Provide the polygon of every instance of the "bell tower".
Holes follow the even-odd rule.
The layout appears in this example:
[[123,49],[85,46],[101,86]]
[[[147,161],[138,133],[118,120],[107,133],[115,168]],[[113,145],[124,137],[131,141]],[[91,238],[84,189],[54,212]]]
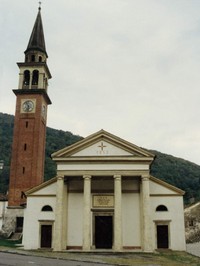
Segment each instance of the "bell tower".
[[41,7],[39,7],[38,13],[36,19],[25,54],[24,62],[17,63],[19,70],[19,82],[18,89],[12,90],[16,96],[16,106],[12,152],[11,162],[10,179],[8,199],[8,208],[21,208],[26,202],[25,191],[42,183],[44,174],[45,151],[46,131],[47,108],[51,101],[48,95],[48,81],[51,77],[51,74],[47,65],[47,60],[48,56],[46,50],[43,28],[41,14]]

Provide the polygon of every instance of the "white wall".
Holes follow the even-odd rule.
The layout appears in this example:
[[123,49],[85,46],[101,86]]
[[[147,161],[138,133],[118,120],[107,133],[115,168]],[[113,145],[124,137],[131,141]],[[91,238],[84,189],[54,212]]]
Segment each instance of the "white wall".
[[123,246],[131,247],[137,247],[141,246],[141,242],[140,223],[140,198],[139,193],[123,193],[122,196],[122,223],[123,229],[122,227],[123,233]]
[[83,237],[83,194],[81,193],[69,193],[68,196],[68,221],[67,240],[67,246],[82,246],[82,242],[83,240],[82,235]]

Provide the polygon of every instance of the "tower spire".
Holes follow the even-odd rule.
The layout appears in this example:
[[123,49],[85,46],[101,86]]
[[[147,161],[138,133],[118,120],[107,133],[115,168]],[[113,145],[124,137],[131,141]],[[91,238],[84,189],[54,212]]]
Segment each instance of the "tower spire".
[[48,57],[46,50],[45,40],[44,35],[43,27],[41,13],[41,2],[39,2],[39,5],[38,12],[34,26],[31,34],[27,48],[25,52],[25,54],[29,53],[30,52],[39,51],[43,53]]

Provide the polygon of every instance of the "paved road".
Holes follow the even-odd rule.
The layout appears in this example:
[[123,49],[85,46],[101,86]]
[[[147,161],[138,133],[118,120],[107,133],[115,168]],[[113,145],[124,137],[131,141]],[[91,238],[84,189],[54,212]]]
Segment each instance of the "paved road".
[[47,266],[111,266],[110,264],[106,264],[89,262],[84,262],[68,260],[52,259],[40,257],[30,256],[21,255],[17,254],[12,254],[1,252],[0,253],[0,266]]

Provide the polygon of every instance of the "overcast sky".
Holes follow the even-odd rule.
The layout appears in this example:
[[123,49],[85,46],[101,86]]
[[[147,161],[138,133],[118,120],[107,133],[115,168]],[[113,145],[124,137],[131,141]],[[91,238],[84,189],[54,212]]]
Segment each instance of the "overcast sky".
[[[85,137],[99,130],[103,129],[137,145],[149,149],[153,149],[192,161],[200,165],[200,0],[66,0],[52,1],[42,0],[42,16],[48,57],[48,65],[53,77],[49,83],[49,95],[52,101],[48,111],[48,126],[77,134]],[[15,96],[11,90],[18,88],[18,68],[15,62],[24,62],[24,55],[38,10],[38,0],[0,0],[0,112],[15,114]]]

